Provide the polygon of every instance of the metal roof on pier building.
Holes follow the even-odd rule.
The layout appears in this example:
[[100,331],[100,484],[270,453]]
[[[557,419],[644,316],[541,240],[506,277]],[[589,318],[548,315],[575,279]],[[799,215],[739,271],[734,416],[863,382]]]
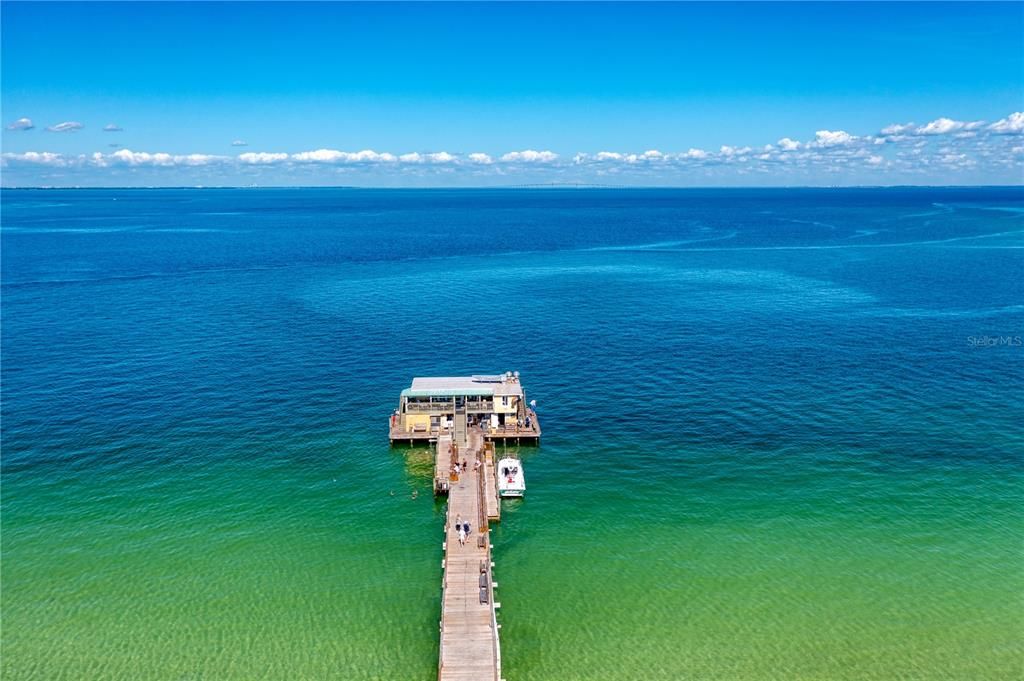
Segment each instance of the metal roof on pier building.
[[477,375],[465,377],[417,377],[413,379],[411,387],[402,391],[402,397],[447,397],[470,396],[523,396],[523,390],[517,375],[507,373],[496,375]]

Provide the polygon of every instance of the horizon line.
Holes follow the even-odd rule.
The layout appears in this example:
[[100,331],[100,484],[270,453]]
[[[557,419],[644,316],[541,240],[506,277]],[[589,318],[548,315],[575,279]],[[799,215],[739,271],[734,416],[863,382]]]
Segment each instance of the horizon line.
[[868,184],[808,185],[804,184],[782,185],[620,185],[585,183],[537,183],[498,185],[408,186],[358,185],[147,185],[102,186],[86,185],[59,186],[49,185],[0,186],[0,191],[41,190],[145,190],[168,189],[247,189],[251,190],[272,189],[337,189],[360,190],[422,190],[426,191],[445,190],[497,190],[560,189],[614,189],[618,190],[687,189],[752,190],[827,189],[876,189],[931,188],[937,189],[980,188],[1024,189],[1024,182],[1014,184]]

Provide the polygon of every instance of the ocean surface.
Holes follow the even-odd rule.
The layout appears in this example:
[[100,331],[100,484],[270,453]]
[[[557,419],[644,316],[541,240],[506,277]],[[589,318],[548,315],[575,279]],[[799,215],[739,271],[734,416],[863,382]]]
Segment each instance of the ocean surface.
[[2,261],[2,662],[4,680],[436,679],[443,502],[431,498],[431,454],[424,448],[388,447],[387,418],[413,376],[519,371],[545,431],[540,447],[522,447],[529,496],[506,504],[494,538],[505,679],[526,680],[998,680],[1022,678],[1024,647],[1024,189],[623,190],[425,190],[280,189],[4,190],[0,201]]

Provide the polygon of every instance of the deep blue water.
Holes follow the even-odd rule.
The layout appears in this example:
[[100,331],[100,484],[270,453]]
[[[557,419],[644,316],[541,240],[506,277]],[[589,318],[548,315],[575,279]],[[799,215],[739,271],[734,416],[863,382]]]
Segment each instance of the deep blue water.
[[[124,602],[136,603],[141,625],[120,632],[153,660],[135,679],[201,671],[211,678],[295,677],[283,660],[312,644],[329,662],[352,661],[346,678],[429,678],[435,651],[437,506],[395,504],[388,489],[426,486],[430,468],[419,454],[389,451],[384,423],[410,377],[519,370],[541,416],[545,443],[525,454],[531,496],[499,528],[507,678],[607,678],[599,669],[642,669],[644,678],[887,678],[997,678],[1020,663],[1021,546],[1024,457],[1024,190],[1018,188],[920,189],[410,191],[318,189],[5,190],[2,195],[2,431],[5,677],[72,678],[89,651],[105,651],[110,677],[132,678],[131,667],[86,632],[117,628]],[[128,592],[124,576],[93,582],[129,550],[154,557],[138,568],[179,584],[161,568],[187,555],[232,585],[239,610],[270,593],[281,597],[242,631],[190,620],[192,581],[167,599],[181,607],[180,620],[159,627],[170,607]],[[234,573],[240,554],[209,550],[225,532],[248,540],[246,577]],[[94,595],[81,621],[63,623],[58,593]],[[250,644],[269,655],[200,654],[188,646],[208,634],[235,652]],[[621,611],[595,599],[624,575],[637,587]],[[660,625],[623,653],[615,646],[645,625],[634,617],[646,608]],[[314,610],[292,639],[263,623]],[[295,562],[263,575],[255,565],[287,544]],[[892,613],[913,611],[942,634],[927,633]],[[660,548],[621,564],[634,539]],[[340,594],[314,580],[310,567],[327,582],[364,585]],[[379,569],[393,569],[404,587],[381,587]],[[280,595],[301,582],[311,602]],[[359,518],[387,517],[368,535]],[[290,544],[309,531],[325,545]],[[78,635],[83,650],[57,644]]]
[[[684,412],[669,430],[684,426],[692,437],[740,439],[763,445],[825,434],[856,447],[866,429],[898,449],[918,450],[879,410],[905,399],[921,405],[917,418],[950,425],[948,450],[1004,451],[1016,414],[1011,396],[1022,367],[1019,347],[973,345],[972,338],[1020,337],[1024,310],[1024,195],[1020,189],[384,191],[314,189],[5,191],[3,196],[4,416],[10,434],[29,421],[71,419],[66,401],[168,399],[166,385],[134,379],[116,394],[97,395],[91,388],[106,372],[139,372],[121,353],[126,350],[150,354],[148,367],[183,394],[174,411],[203,408],[193,389],[212,378],[202,368],[207,361],[224,373],[281,371],[282,383],[307,378],[302,361],[318,362],[341,400],[357,398],[343,387],[366,377],[332,368],[339,355],[385,372],[358,401],[390,399],[411,371],[436,373],[506,363],[530,372],[532,388],[542,394],[616,376],[605,397],[636,418],[646,409],[637,401],[664,398],[669,390],[715,394],[709,413]],[[39,403],[25,398],[71,374],[82,382]],[[6,463],[28,459],[39,444],[9,438]],[[968,413],[975,428],[992,428],[984,444],[948,414]],[[767,382],[789,407],[758,396]],[[765,409],[752,419],[741,406],[754,398]],[[305,402],[302,392],[283,391],[276,399]],[[846,409],[857,409],[862,418],[843,418]],[[471,341],[475,352],[456,350]]]

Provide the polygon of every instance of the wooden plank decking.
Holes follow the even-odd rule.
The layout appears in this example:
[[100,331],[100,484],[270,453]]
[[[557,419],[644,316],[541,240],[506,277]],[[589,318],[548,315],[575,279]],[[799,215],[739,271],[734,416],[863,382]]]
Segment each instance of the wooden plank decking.
[[[499,440],[507,442],[526,443],[538,443],[541,436],[541,430],[536,414],[533,410],[525,410],[531,419],[530,427],[513,425],[500,427],[495,429],[473,426],[468,429],[478,431],[488,440]],[[389,427],[389,438],[392,444],[433,442],[437,441],[440,437],[451,436],[451,431],[435,428],[431,429],[405,430],[399,426],[396,418],[392,417]]]
[[435,451],[434,482],[434,490],[435,494],[447,493],[449,487],[452,483],[450,479],[450,474],[452,467],[451,458],[453,441],[451,435],[441,435],[437,440]]
[[484,445],[481,470],[485,476],[485,498],[487,517],[489,521],[500,521],[500,501],[497,493],[496,464],[493,442],[489,442]]
[[[489,496],[485,479],[486,465],[476,471],[471,463],[467,471],[449,483],[447,516],[445,530],[445,547],[439,661],[439,681],[501,681],[500,645],[496,620],[491,566],[490,539],[487,526],[487,499],[496,495],[492,486]],[[470,431],[464,453],[460,450],[459,457],[471,462],[482,455],[483,434]],[[449,440],[438,443],[437,463],[445,466],[435,471],[435,479],[450,470]],[[456,525],[457,520],[470,523],[471,531],[464,545],[460,545]]]

